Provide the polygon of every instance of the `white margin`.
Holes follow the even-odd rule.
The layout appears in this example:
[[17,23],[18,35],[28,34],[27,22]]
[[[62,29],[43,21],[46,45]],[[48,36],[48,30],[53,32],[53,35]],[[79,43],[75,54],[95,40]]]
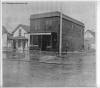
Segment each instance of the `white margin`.
[[98,1],[97,4],[97,39],[96,37],[97,42],[96,40],[97,48],[96,46],[97,52],[97,57],[96,62],[97,72],[96,76],[97,80],[97,87],[100,88],[100,51],[99,53],[100,49],[100,1]]
[[0,4],[1,9],[0,7],[0,13],[1,11],[0,16],[0,87],[2,87],[2,76],[3,78],[2,73],[2,1]]
[[35,2],[40,1],[38,2],[43,1],[41,2],[46,1],[46,2],[49,1],[51,2],[52,1],[56,2],[54,1],[61,1],[59,2],[66,1],[70,1],[68,2],[73,1],[81,1],[79,2],[84,1],[100,1],[98,0],[3,0],[1,1],[13,2],[27,2],[32,1],[30,2],[37,1]]

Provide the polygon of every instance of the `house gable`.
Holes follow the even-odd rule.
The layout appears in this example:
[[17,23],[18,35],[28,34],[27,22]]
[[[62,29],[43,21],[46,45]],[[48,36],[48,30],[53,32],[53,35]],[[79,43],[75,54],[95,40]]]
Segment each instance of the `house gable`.
[[95,32],[90,31],[92,30],[87,30],[85,33],[85,37],[84,35],[85,39],[89,39],[93,38],[94,40],[95,36]]
[[13,36],[15,37],[21,35],[19,36],[24,36],[26,34],[24,33],[28,33],[23,29],[24,28],[20,26],[18,27],[17,27],[16,31],[13,32]]
[[88,31],[85,35],[86,40],[88,38],[93,38],[93,37]]

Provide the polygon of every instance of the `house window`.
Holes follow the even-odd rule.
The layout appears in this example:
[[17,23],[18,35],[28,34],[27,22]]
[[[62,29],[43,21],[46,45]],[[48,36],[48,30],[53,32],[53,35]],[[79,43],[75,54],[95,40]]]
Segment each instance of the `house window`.
[[20,28],[19,31],[19,36],[21,36],[22,32]]

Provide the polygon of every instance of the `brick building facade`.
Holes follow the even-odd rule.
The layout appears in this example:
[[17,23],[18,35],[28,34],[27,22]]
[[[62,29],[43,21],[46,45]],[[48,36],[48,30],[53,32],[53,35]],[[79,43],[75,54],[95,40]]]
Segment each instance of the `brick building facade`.
[[[39,14],[31,15],[30,18],[30,45],[34,46],[33,47],[37,46],[37,48],[38,48],[45,51],[46,50],[59,51],[60,34],[60,12],[50,12],[48,13]],[[85,27],[83,23],[67,16],[63,14],[62,15],[62,49],[63,53],[65,51],[79,51],[83,49],[84,47],[84,27]]]

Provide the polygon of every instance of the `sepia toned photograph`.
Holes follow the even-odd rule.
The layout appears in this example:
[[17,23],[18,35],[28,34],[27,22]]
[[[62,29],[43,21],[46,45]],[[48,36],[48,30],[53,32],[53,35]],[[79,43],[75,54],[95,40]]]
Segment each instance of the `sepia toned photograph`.
[[96,11],[97,3],[94,1],[70,1],[72,2],[64,1],[32,1],[18,2],[14,1],[10,2],[4,1],[2,3],[2,70],[3,78],[2,76],[3,82],[2,81],[3,87],[96,87],[96,27],[96,15],[97,17]]

